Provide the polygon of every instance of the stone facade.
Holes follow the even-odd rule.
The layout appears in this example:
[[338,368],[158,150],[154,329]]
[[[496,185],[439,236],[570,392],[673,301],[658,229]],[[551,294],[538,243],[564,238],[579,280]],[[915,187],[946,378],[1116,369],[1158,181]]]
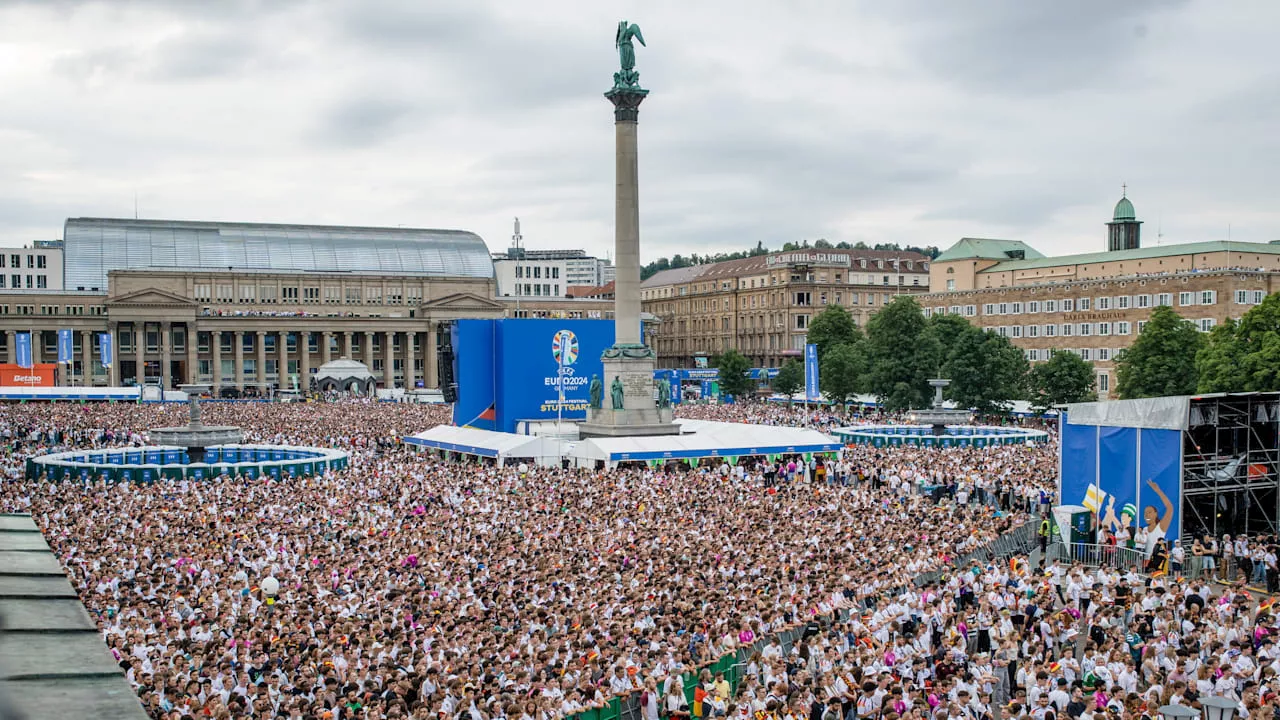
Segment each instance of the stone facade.
[[777,367],[789,358],[801,356],[809,322],[827,306],[836,303],[848,309],[860,327],[896,295],[928,292],[929,258],[913,252],[807,249],[658,272],[642,284],[643,309],[658,319],[651,341],[661,367],[692,367],[696,357],[710,357],[734,348],[760,367]]
[[[168,389],[185,382],[211,383],[218,387],[290,387],[331,359],[347,357],[367,364],[384,388],[437,387],[436,346],[441,322],[472,318],[525,317],[610,317],[613,303],[599,300],[544,299],[515,303],[495,300],[493,279],[269,271],[201,271],[127,270],[110,272],[107,294],[75,291],[55,293],[0,292],[0,359],[14,362],[15,332],[35,332],[34,361],[55,362],[57,329],[73,330],[75,362],[59,371],[61,385],[161,384]],[[114,362],[108,372],[99,365],[99,333],[114,333]]]
[[1053,349],[1070,351],[1095,364],[1100,398],[1114,397],[1114,356],[1133,342],[1156,306],[1167,305],[1206,332],[1230,318],[1238,318],[1269,294],[1280,289],[1280,273],[1264,270],[1225,270],[1182,272],[1159,275],[1129,275],[1041,284],[1026,284],[927,294],[917,298],[927,314],[960,314],[974,324],[1008,337],[1033,363],[1047,360]]

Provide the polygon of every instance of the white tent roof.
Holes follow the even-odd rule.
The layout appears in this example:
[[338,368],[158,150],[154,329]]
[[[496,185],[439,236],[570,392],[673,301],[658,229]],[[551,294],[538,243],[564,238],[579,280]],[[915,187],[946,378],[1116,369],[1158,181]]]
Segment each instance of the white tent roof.
[[403,439],[408,444],[491,458],[542,458],[559,456],[558,442],[550,438],[506,433],[473,428],[442,425]]
[[682,431],[681,435],[613,438],[589,438],[576,443],[569,454],[574,457],[609,462],[759,455],[788,453],[831,452],[842,448],[841,442],[821,432],[802,428],[677,419]]

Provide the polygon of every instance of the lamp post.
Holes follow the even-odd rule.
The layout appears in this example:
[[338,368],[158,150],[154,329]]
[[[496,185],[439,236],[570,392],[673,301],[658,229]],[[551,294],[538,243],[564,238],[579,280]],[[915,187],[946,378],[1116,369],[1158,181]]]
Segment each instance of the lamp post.
[[1160,707],[1158,711],[1162,720],[1195,720],[1199,714],[1195,709],[1180,705],[1166,705]]
[[1200,703],[1204,711],[1204,720],[1232,720],[1238,709],[1238,704],[1230,699],[1218,696],[1207,696],[1199,698]]

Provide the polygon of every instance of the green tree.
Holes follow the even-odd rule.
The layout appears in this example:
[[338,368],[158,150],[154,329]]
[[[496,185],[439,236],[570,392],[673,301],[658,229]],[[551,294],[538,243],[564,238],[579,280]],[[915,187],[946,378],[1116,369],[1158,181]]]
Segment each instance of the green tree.
[[774,391],[788,397],[788,403],[792,395],[800,390],[804,384],[804,372],[802,364],[794,358],[789,360],[780,368],[771,385]]
[[1238,323],[1229,319],[1226,323],[1216,326],[1211,332],[1205,344],[1196,355],[1197,391],[1202,393],[1223,392],[1243,392],[1249,387],[1248,376],[1243,361],[1243,345],[1237,336]]
[[1033,408],[1041,412],[1060,404],[1084,402],[1096,399],[1094,370],[1091,364],[1072,353],[1055,350],[1048,361],[1038,364],[1031,369],[1028,376],[1029,399]]
[[940,346],[935,336],[927,332],[927,323],[918,304],[911,296],[901,295],[882,308],[867,324],[867,352],[868,366],[866,390],[877,396],[884,408],[890,411],[927,407],[932,395],[927,381],[940,367]]
[[1243,391],[1271,391],[1280,390],[1280,294],[1272,294],[1265,298],[1262,303],[1253,308],[1240,319],[1235,330],[1236,354],[1243,379]]
[[833,401],[842,404],[846,404],[863,389],[868,367],[865,342],[839,344],[830,348],[819,364],[819,382],[821,390]]
[[952,380],[947,395],[960,406],[974,409],[981,413],[1004,412],[1010,409],[1013,401],[1024,398],[1028,367],[1024,354],[1007,339],[989,330],[983,330],[970,326],[952,341],[951,349],[943,369],[943,375]]
[[851,314],[842,305],[830,305],[810,321],[807,334],[807,342],[817,345],[817,352],[820,360],[830,348],[843,344],[852,344],[861,340],[862,336]]
[[1145,327],[1133,344],[1116,357],[1116,392],[1123,398],[1135,398],[1193,394],[1197,387],[1196,356],[1205,343],[1205,336],[1189,321],[1183,319],[1167,305],[1154,308]]
[[940,355],[944,360],[949,357],[953,348],[960,337],[976,329],[963,316],[952,314],[936,314],[929,319],[927,330],[938,342]]
[[750,393],[753,380],[746,376],[751,367],[750,361],[736,350],[730,350],[715,358],[714,365],[719,371],[718,381],[722,394],[733,395],[736,399],[745,397]]

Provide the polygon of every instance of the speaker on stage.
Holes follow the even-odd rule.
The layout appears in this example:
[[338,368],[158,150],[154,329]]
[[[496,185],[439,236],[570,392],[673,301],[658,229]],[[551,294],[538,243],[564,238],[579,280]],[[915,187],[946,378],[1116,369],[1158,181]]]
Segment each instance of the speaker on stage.
[[454,370],[454,355],[452,343],[452,323],[442,322],[437,325],[437,376],[444,401],[448,403],[455,403],[457,399],[457,387]]

